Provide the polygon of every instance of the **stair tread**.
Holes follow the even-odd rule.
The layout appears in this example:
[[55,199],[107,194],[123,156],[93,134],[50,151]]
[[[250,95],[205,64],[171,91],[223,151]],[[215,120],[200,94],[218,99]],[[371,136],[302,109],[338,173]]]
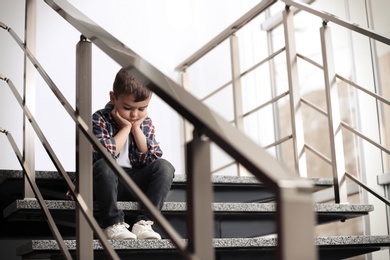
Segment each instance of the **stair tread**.
[[[263,185],[256,177],[248,176],[238,176],[216,175],[212,175],[211,178],[212,183],[217,184],[258,184]],[[54,171],[36,171],[35,176],[37,180],[61,180],[62,176],[58,172]],[[19,170],[0,170],[0,174],[1,178],[5,179],[9,178],[10,179],[21,179],[23,176],[23,171]],[[333,178],[307,178],[307,180],[312,181],[313,185],[322,186],[333,186]],[[185,184],[187,180],[186,175],[182,174],[176,174],[174,178],[174,183],[180,184],[181,183]],[[67,172],[70,177],[73,178],[75,177],[75,172]]]
[[[212,209],[216,212],[275,212],[277,204],[278,203],[270,202],[268,203],[212,203]],[[319,203],[313,203],[313,209],[317,212],[369,212],[374,210],[374,206],[367,204],[341,204]],[[40,209],[40,205],[36,199],[20,199],[8,206],[4,211],[4,215],[7,216],[11,215],[15,211],[26,209]],[[76,207],[76,202],[71,200],[46,200],[46,204],[49,209],[58,210],[74,210]],[[186,207],[187,203],[183,202],[165,202],[162,211],[186,211]],[[130,201],[121,201],[117,203],[119,208],[125,211],[139,210],[139,203]]]
[[[363,235],[354,235],[352,236],[320,236],[315,238],[315,244],[319,247],[330,247],[334,248],[339,246],[343,246],[347,245],[353,247],[359,247],[363,246],[367,247],[374,246],[372,247],[390,248],[390,236],[380,235],[373,236]],[[213,239],[213,245],[216,250],[232,248],[275,248],[277,244],[277,238],[274,236],[266,236],[268,237],[246,238],[217,238]],[[115,250],[148,250],[144,252],[150,252],[150,250],[175,250],[174,244],[168,239],[163,239],[161,240],[110,240],[110,243]],[[32,240],[17,248],[17,255],[20,256],[31,253],[35,251],[46,250],[59,250],[56,240]],[[65,240],[65,243],[69,250],[76,250],[76,240]],[[94,250],[103,250],[103,248],[98,240],[93,240],[93,246]],[[183,242],[188,242],[185,238]]]

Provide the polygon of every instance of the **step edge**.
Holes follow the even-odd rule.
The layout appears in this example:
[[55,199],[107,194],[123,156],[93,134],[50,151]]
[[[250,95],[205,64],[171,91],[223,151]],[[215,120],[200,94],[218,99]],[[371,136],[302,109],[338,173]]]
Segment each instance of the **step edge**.
[[[211,205],[214,212],[221,212],[275,212],[277,204],[272,202],[266,203],[246,203],[244,202],[240,203],[216,202]],[[374,210],[374,206],[370,204],[331,204],[313,203],[313,208],[315,212],[370,212]],[[19,210],[30,209],[40,209],[39,202],[35,199],[21,199],[15,201],[7,207],[5,208],[3,212],[9,215]],[[69,200],[46,200],[48,208],[52,210],[74,210],[76,206],[75,201]],[[185,211],[187,203],[185,202],[165,202],[161,211]],[[117,203],[119,208],[125,211],[139,210],[139,202],[129,202],[121,201]]]
[[[315,237],[314,240],[316,245],[321,247],[330,246],[360,245],[362,246],[379,245],[383,248],[390,248],[390,236],[382,235],[354,235],[350,236],[323,236]],[[224,248],[234,248],[238,247],[242,248],[259,247],[275,247],[277,244],[277,236],[266,236],[268,237],[246,238],[213,238],[213,245],[215,249]],[[115,250],[119,249],[123,250],[124,249],[130,250],[131,249],[175,249],[174,244],[168,239],[164,239],[160,240],[108,240]],[[18,256],[40,250],[59,250],[56,240],[31,240],[17,248],[17,252]],[[70,250],[76,250],[76,240],[64,240],[65,243]],[[93,240],[93,248],[96,250],[102,250],[103,248],[98,240]],[[187,238],[182,240],[187,243]]]
[[[213,175],[211,179],[214,184],[250,184],[263,185],[256,177],[250,176],[239,176],[217,175]],[[36,174],[36,179],[46,180],[56,179],[54,180],[59,180],[63,177],[56,171],[43,171],[39,170],[35,172]],[[23,171],[19,170],[0,170],[0,176],[4,179],[10,178],[11,179],[21,179],[23,176]],[[323,186],[333,186],[333,178],[324,178],[320,177],[316,178],[308,177],[307,180],[312,181],[314,185]],[[185,183],[187,179],[185,174],[176,174],[174,178],[174,183],[178,184]],[[75,178],[75,172],[69,171],[71,172],[67,172],[71,178]]]

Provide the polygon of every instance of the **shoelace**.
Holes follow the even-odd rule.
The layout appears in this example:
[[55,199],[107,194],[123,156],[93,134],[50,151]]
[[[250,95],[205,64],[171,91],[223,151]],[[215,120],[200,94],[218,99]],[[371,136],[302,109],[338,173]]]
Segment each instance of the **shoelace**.
[[123,226],[127,228],[129,228],[129,225],[128,224],[124,222],[122,222],[115,224],[114,227],[118,227]]
[[155,223],[154,222],[149,220],[145,221],[146,220],[142,220],[137,223],[144,226],[151,226]]

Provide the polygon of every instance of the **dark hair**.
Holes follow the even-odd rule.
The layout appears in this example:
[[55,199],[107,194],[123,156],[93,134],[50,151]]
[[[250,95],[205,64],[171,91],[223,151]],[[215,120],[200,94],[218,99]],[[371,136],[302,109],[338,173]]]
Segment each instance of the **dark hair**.
[[121,68],[116,75],[113,85],[113,90],[115,98],[119,98],[117,97],[122,94],[129,95],[133,95],[134,97],[134,101],[137,102],[143,101],[147,99],[151,96],[152,92],[144,85],[137,80],[130,74],[128,73],[127,69]]

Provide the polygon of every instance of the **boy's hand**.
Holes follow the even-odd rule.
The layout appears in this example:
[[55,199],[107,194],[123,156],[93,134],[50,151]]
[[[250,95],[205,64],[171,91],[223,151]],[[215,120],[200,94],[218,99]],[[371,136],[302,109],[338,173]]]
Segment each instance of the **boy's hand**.
[[121,129],[127,127],[130,129],[132,128],[132,123],[125,119],[121,116],[116,108],[117,107],[114,107],[111,113],[115,121],[119,126]]
[[143,121],[148,117],[148,113],[146,113],[143,117],[137,120],[132,123],[132,129],[137,128],[139,128]]

